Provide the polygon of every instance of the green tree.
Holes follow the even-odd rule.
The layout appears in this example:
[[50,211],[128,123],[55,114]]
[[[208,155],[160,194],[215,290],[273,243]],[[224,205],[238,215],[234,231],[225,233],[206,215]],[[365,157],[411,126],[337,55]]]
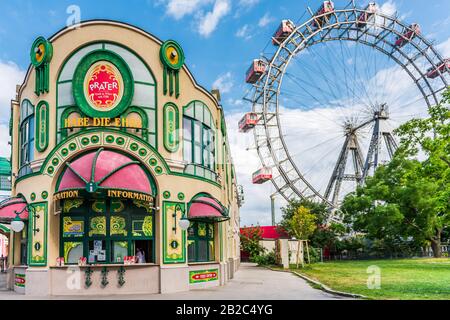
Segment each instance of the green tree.
[[393,159],[389,164],[379,167],[372,178],[367,178],[365,186],[348,195],[344,200],[341,209],[347,222],[352,224],[354,230],[367,233],[369,237],[377,239],[413,238],[417,244],[430,243],[435,257],[441,257],[440,247],[442,232],[450,226],[450,113],[448,106],[450,99],[450,90],[447,90],[440,105],[430,108],[429,113],[431,117],[424,119],[414,119],[406,123],[396,130],[401,139],[400,145]]
[[300,206],[292,217],[289,221],[289,228],[291,232],[297,239],[302,240],[308,240],[309,238],[317,227],[316,223],[317,217],[312,213],[310,209],[306,208],[307,207]]

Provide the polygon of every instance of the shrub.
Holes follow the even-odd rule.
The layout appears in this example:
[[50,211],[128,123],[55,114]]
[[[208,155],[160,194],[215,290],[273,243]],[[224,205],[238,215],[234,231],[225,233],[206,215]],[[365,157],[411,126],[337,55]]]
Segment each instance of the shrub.
[[275,265],[276,263],[275,251],[273,250],[267,253],[263,253],[257,256],[252,257],[251,260],[251,261],[256,263],[259,265],[264,266],[271,265]]

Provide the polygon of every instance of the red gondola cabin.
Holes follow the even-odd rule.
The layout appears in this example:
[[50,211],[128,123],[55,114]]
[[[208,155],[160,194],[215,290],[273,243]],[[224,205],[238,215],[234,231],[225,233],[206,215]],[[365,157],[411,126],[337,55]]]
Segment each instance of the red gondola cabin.
[[321,27],[325,21],[326,17],[333,12],[334,12],[334,3],[331,1],[324,1],[320,8],[319,8],[315,14],[315,16],[319,16],[325,14],[325,15],[321,17],[315,18],[315,21],[313,21],[312,26],[314,28]]
[[257,82],[261,77],[264,73],[266,69],[266,65],[264,61],[260,59],[254,59],[253,62],[248,70],[247,69],[246,76],[246,82],[249,83],[253,84]]
[[404,46],[407,43],[413,39],[416,35],[420,35],[421,32],[420,25],[416,23],[414,23],[407,28],[403,35],[397,37],[397,39],[395,43],[395,46],[400,47]]
[[294,23],[290,20],[282,20],[281,24],[280,25],[274,34],[272,39],[272,43],[275,45],[279,45],[281,43],[294,31],[295,27]]
[[365,11],[360,14],[357,21],[357,24],[356,24],[358,28],[364,28],[369,20],[372,18],[377,11],[377,7],[376,3],[371,2],[365,9]]
[[271,179],[272,179],[272,173],[271,168],[265,167],[264,167],[253,173],[252,180],[253,184],[261,184]]
[[428,78],[433,79],[439,76],[439,74],[442,74],[449,71],[450,69],[450,58],[446,58],[448,59],[445,59],[443,63],[442,63],[436,67],[432,67],[427,70],[427,74],[426,74]]
[[258,117],[257,113],[250,112],[252,113],[246,113],[239,122],[238,127],[239,125],[239,131],[242,132],[246,132],[254,128],[258,121]]

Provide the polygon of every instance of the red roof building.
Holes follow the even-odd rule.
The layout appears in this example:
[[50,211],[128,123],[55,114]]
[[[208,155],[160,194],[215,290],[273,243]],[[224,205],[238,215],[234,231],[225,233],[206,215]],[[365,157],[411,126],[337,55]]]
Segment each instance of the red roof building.
[[[260,226],[261,234],[261,239],[264,240],[274,240],[278,239],[283,238],[285,239],[289,237],[287,233],[281,230],[276,226]],[[244,227],[239,229],[241,234],[245,234],[247,230],[249,230],[255,227]]]

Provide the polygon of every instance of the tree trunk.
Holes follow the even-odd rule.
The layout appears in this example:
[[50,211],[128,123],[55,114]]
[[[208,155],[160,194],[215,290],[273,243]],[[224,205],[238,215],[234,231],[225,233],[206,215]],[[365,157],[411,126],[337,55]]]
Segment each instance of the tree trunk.
[[437,258],[441,258],[442,256],[440,242],[441,244],[440,239],[438,240],[431,240],[431,246],[433,253],[434,257]]
[[441,231],[439,230],[438,229],[436,235],[431,241],[431,247],[435,258],[440,258],[442,257],[441,246]]

